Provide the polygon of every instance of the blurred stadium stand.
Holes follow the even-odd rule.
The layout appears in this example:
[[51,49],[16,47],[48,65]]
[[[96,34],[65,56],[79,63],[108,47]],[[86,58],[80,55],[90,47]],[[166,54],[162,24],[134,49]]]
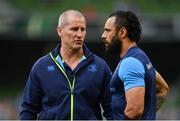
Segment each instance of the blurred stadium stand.
[[[1,53],[0,66],[1,67],[0,72],[0,119],[18,119],[17,113],[18,114],[21,95],[29,73],[32,66],[37,59],[53,49],[59,41],[56,32],[56,28],[59,15],[62,11],[69,9],[76,9],[82,11],[86,17],[87,23],[87,29],[86,42],[90,49],[98,55],[105,59],[113,70],[114,70],[119,60],[117,56],[110,55],[104,52],[104,48],[101,37],[105,20],[111,12],[118,9],[125,10],[131,10],[137,13],[142,24],[142,31],[143,31],[141,40],[139,44],[145,50],[152,60],[154,66],[165,78],[170,86],[170,93],[165,104],[158,113],[158,119],[180,119],[179,112],[180,114],[180,96],[178,93],[178,89],[180,86],[180,73],[179,69],[180,65],[180,58],[178,57],[180,50],[180,0],[153,0],[149,1],[143,0],[99,0],[79,0],[75,1],[71,0],[31,0],[27,1],[17,0],[0,0],[0,49]],[[3,110],[5,104],[13,111]],[[8,103],[4,103],[6,99]],[[1,115],[6,114],[8,115]]]

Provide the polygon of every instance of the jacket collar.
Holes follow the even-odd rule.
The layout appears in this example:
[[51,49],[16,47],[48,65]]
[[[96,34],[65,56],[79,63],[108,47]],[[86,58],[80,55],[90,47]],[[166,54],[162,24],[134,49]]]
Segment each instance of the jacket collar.
[[[93,54],[87,47],[84,43],[83,48],[84,52],[84,56],[87,58],[85,60],[87,61],[82,61],[80,65],[79,63],[78,66],[76,68],[74,73],[76,73],[83,67],[92,61],[93,61],[93,57],[95,56],[92,56]],[[50,55],[52,54],[53,58],[56,58],[59,53],[60,55],[59,51],[61,46],[59,43],[53,51],[52,51]]]

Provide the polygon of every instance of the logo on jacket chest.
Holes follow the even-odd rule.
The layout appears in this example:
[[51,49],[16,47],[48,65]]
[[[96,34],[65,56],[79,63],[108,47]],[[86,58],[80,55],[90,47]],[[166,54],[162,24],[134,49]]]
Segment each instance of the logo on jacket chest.
[[47,71],[49,71],[50,72],[55,70],[55,67],[52,65],[48,66],[47,67]]
[[97,70],[97,66],[94,64],[92,64],[88,66],[88,71],[92,72],[96,72]]

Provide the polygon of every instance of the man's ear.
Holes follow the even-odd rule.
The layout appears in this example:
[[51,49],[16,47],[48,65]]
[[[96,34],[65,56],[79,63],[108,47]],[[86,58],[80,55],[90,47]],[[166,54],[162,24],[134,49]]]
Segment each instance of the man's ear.
[[127,29],[125,27],[121,27],[118,34],[119,34],[120,37],[123,38],[127,36]]
[[62,32],[61,27],[57,27],[57,29],[56,29],[59,36],[61,36],[61,30]]

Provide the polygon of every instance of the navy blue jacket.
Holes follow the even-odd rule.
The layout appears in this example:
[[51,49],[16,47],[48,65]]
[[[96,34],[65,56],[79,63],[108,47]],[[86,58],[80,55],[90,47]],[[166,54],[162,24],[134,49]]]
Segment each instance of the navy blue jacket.
[[[112,110],[113,118],[116,120],[122,120],[126,118],[124,112],[126,106],[126,102],[124,85],[123,81],[119,78],[118,73],[118,68],[122,67],[121,66],[121,61],[126,58],[131,57],[138,59],[143,65],[145,70],[144,83],[145,81],[145,99],[144,110],[143,114],[141,118],[143,120],[152,120],[156,119],[156,95],[155,76],[155,70],[151,63],[151,62],[143,50],[136,46],[135,46],[131,48],[130,48],[126,54],[124,56],[119,63],[119,65],[115,71],[110,82],[110,86],[112,95]],[[135,99],[134,101],[136,101]]]
[[46,55],[38,60],[34,65],[31,71],[25,87],[24,92],[22,104],[22,109],[20,113],[20,119],[22,120],[27,119],[31,120],[35,119],[64,120],[102,120],[101,110],[100,103],[104,111],[103,115],[108,119],[111,119],[111,99],[109,87],[109,83],[111,76],[111,72],[109,67],[105,61],[92,53],[88,49],[85,45],[83,46],[84,52],[86,59],[80,62],[74,71],[74,77],[72,85],[66,74],[65,70],[60,66],[55,59],[59,53],[60,49],[60,45],[58,45],[51,53]]

